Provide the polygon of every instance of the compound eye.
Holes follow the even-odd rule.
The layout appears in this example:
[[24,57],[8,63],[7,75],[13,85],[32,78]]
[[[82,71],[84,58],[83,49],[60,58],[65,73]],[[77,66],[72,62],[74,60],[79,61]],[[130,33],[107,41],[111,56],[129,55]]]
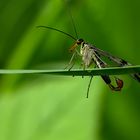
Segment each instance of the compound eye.
[[85,41],[82,39],[78,39],[77,42],[78,46],[79,45],[83,42]]

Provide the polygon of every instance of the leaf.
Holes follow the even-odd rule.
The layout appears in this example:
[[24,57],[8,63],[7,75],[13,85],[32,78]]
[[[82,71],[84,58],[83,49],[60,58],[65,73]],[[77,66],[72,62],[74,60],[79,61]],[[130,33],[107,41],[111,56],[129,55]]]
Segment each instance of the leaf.
[[91,70],[92,69],[82,70],[77,69],[73,70],[68,71],[70,70],[9,70],[3,69],[5,70],[0,70],[0,74],[46,74],[57,75],[74,76],[86,76],[95,75],[93,76],[106,74],[109,75],[119,75],[126,74],[139,73],[140,71],[140,65],[136,65],[138,66],[132,66],[122,67],[118,67],[104,68],[100,69],[96,68]]

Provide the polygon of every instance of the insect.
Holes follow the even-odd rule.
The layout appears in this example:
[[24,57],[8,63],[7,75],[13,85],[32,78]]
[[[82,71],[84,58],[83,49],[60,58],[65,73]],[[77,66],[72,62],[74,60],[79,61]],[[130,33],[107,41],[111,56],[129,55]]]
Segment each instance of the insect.
[[[37,28],[45,28],[56,31],[56,32],[60,32],[60,33],[64,34],[74,40],[74,45],[71,46],[69,50],[72,54],[73,53],[68,65],[67,66],[66,68],[71,67],[69,69],[70,71],[74,64],[73,61],[76,55],[80,56],[82,58],[82,62],[83,68],[84,70],[88,68],[93,64],[95,64],[95,67],[100,69],[102,68],[109,67],[109,65],[101,58],[104,57],[108,58],[108,59],[116,64],[121,67],[128,66],[129,66],[133,65],[124,60],[118,57],[114,56],[111,54],[98,48],[94,45],[91,44],[87,42],[83,39],[80,38],[80,40],[78,37],[75,25],[71,14],[70,14],[73,26],[76,34],[76,38],[68,33],[67,33],[63,31],[52,27],[46,26],[37,26]],[[123,87],[123,80],[120,79],[116,77],[114,77],[116,84],[117,85],[113,85],[112,82],[112,81],[109,75],[101,75],[101,77],[104,81],[109,87],[111,90],[116,91],[121,91],[121,90]],[[139,82],[140,82],[140,73],[134,73],[136,74],[131,74],[132,77]],[[91,75],[90,81],[88,85],[87,94],[87,98],[88,98],[90,86],[92,81],[93,76]],[[79,51],[78,48],[78,47],[80,47]]]

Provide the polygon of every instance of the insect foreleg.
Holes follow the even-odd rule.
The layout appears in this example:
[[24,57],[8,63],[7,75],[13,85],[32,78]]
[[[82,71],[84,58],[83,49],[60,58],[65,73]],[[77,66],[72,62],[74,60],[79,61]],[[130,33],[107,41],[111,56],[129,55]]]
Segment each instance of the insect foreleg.
[[[68,70],[70,71],[73,67],[75,63],[75,57],[77,56],[81,56],[81,54],[77,51],[79,50],[75,49],[74,53],[73,53],[69,62],[65,68],[66,70],[70,65],[70,68]],[[73,60],[74,60],[74,61],[73,62]]]
[[78,56],[82,56],[76,48],[75,51],[76,52]]
[[[72,56],[69,62],[65,68],[66,70],[70,65],[69,72],[71,70],[74,65],[74,62],[73,61],[75,56],[76,56],[76,52],[75,51],[72,55]],[[73,65],[72,63],[73,62]]]

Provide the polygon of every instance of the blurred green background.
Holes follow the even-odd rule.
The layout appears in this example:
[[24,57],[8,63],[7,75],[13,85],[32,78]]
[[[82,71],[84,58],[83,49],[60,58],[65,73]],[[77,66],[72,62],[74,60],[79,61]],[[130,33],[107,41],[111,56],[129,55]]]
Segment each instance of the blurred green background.
[[[0,75],[0,91],[1,95],[0,102],[0,140],[75,140],[136,140],[140,139],[140,84],[126,75],[120,76],[124,81],[124,87],[121,93],[112,92],[104,83],[100,77],[94,77],[91,85],[89,99],[85,98],[89,77],[65,77],[61,76],[33,75],[30,74],[26,75]],[[63,0],[0,0],[0,69],[63,69],[69,61],[71,55],[69,54],[68,49],[74,42],[68,37],[54,31],[45,29],[37,29],[36,25],[44,25],[54,27],[75,35],[67,9]],[[125,59],[134,64],[139,64],[140,42],[140,0],[119,0],[115,1],[109,0],[69,0],[68,4],[72,12],[79,36],[100,48]]]

